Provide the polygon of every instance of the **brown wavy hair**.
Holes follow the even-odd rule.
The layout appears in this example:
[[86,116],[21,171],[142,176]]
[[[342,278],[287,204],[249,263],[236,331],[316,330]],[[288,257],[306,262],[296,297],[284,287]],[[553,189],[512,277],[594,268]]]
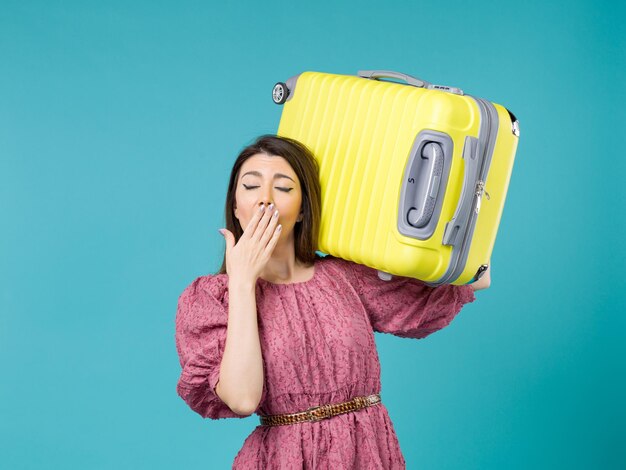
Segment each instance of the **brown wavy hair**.
[[[263,135],[242,150],[236,159],[231,172],[225,205],[225,228],[233,233],[236,244],[244,232],[234,213],[235,193],[241,167],[247,159],[257,154],[283,157],[290,165],[298,177],[301,186],[302,196],[301,210],[304,218],[294,226],[295,252],[295,258],[306,265],[315,262],[321,214],[321,188],[319,180],[319,165],[312,152],[303,144],[294,139],[273,135]],[[226,274],[226,253],[225,250],[219,274]]]

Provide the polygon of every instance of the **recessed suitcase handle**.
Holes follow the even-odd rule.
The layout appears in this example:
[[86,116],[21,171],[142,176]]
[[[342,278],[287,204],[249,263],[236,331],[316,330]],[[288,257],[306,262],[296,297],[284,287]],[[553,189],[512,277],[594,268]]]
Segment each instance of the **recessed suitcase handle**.
[[398,72],[383,70],[366,70],[364,71],[358,71],[358,76],[364,78],[374,79],[385,78],[393,78],[403,80],[408,84],[413,86],[427,88],[430,84],[430,83],[415,77],[405,74]]
[[429,142],[422,148],[420,158],[426,161],[425,165],[420,165],[418,170],[419,174],[415,176],[417,183],[416,192],[414,196],[414,204],[407,213],[407,221],[411,226],[419,228],[425,227],[427,223],[431,220],[439,192],[439,189],[444,162],[444,153],[440,143],[436,142]]

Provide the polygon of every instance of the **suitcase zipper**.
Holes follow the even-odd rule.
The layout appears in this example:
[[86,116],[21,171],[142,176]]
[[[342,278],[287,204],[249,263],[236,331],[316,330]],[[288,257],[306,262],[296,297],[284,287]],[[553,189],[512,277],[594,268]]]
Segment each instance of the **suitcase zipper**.
[[489,154],[489,150],[493,123],[489,107],[493,105],[480,98],[474,98],[484,107],[487,124],[486,129],[486,133],[482,150],[482,154],[478,179],[476,185],[474,209],[471,214],[463,238],[451,277],[455,279],[461,274],[456,272],[461,262],[465,264],[469,250],[468,242],[472,238],[480,209],[482,197],[485,190],[486,175],[490,161]]
[[481,180],[479,180],[476,186],[475,196],[477,197],[477,201],[475,209],[475,213],[479,215],[481,204],[481,202],[483,194],[486,195],[487,199],[490,200],[490,196],[489,194],[485,189],[485,182]]
[[493,122],[491,114],[491,107],[495,113],[495,107],[489,102],[480,98],[473,97],[466,95],[476,100],[481,110],[481,117],[485,117],[485,130],[482,137],[479,132],[479,142],[483,143],[482,149],[479,149],[479,163],[478,178],[472,196],[472,208],[462,234],[461,242],[457,245],[453,245],[452,259],[446,273],[437,281],[433,283],[426,283],[432,286],[438,286],[452,281],[458,278],[462,271],[459,267],[464,267],[469,252],[468,241],[472,238],[476,222],[481,206],[482,194],[486,194],[488,199],[490,199],[489,194],[485,191],[486,175],[490,161],[489,151],[492,138],[492,130]]

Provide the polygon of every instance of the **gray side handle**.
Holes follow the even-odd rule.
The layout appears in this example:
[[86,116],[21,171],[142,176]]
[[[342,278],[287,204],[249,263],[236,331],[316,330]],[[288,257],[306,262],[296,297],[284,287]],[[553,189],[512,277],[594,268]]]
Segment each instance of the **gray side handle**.
[[405,74],[393,71],[381,70],[366,70],[364,71],[358,71],[357,76],[364,78],[374,79],[383,78],[392,78],[399,79],[404,81],[408,84],[417,87],[429,88],[430,83],[415,77]]
[[471,213],[473,209],[472,206],[474,198],[476,185],[478,179],[479,165],[478,150],[479,152],[479,142],[477,138],[467,136],[465,142],[463,152],[463,158],[465,165],[464,179],[460,198],[453,218],[446,226],[444,233],[442,244],[455,246],[463,241],[463,235],[467,228]]
[[425,165],[421,165],[417,177],[417,186],[414,198],[414,205],[409,211],[407,215],[407,219],[410,225],[419,228],[423,227],[430,221],[436,204],[436,200],[439,193],[439,189],[443,167],[444,153],[440,143],[433,142],[429,142],[422,148],[421,155],[421,160],[425,161]]

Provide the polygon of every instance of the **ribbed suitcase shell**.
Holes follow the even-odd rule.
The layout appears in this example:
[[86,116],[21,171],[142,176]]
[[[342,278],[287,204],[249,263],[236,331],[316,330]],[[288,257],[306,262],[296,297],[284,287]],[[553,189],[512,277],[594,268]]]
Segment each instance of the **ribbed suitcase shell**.
[[[453,246],[442,244],[445,228],[455,215],[463,187],[465,164],[463,153],[467,136],[478,138],[482,117],[478,99],[465,95],[354,76],[311,72],[305,72],[287,81],[291,89],[289,99],[285,102],[277,134],[299,140],[312,150],[319,162],[322,194],[322,213],[318,249],[322,252],[370,266],[386,273],[420,279],[432,285],[449,283],[459,285],[472,281],[481,265],[489,263],[510,179],[518,138],[512,131],[513,117],[502,105],[493,104],[497,113],[497,132],[486,175],[485,189],[490,198],[475,196],[481,209],[475,217],[475,225],[459,236],[466,237],[463,259],[455,254],[456,270],[452,269]],[[417,135],[427,129],[448,135],[452,142],[452,154],[447,180],[440,183],[445,189],[436,227],[428,239],[420,239],[400,233],[398,211],[408,158]],[[488,149],[479,149],[486,154]]]

